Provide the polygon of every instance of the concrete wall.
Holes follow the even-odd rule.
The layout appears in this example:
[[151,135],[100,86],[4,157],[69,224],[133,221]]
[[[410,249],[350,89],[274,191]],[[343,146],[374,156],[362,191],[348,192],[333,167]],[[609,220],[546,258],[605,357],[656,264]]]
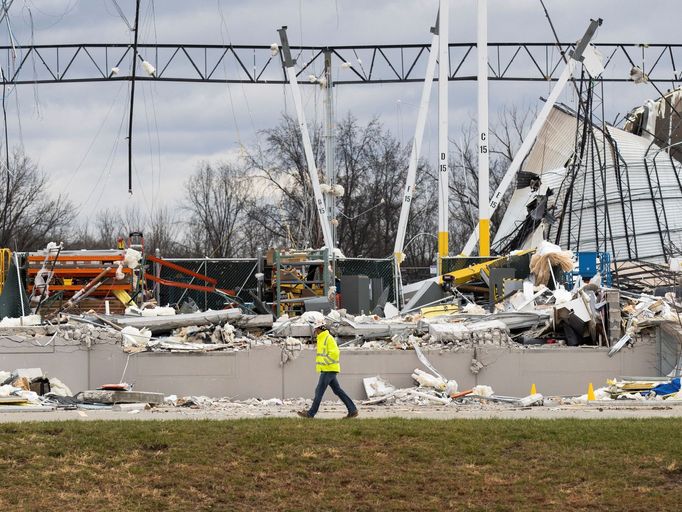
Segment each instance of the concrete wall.
[[[278,397],[283,398],[312,397],[317,378],[313,349],[305,349],[297,359],[281,366],[279,347],[258,347],[248,351],[201,353],[138,353],[130,356],[122,351],[120,346],[109,344],[96,345],[89,349],[78,345],[67,345],[57,338],[48,346],[40,347],[35,344],[19,343],[0,337],[0,370],[40,366],[49,376],[58,377],[75,392],[96,387],[102,384],[123,381],[134,383],[137,390],[162,392],[166,394],[224,396],[236,399]],[[455,352],[443,351],[424,351],[435,368],[445,376],[457,380],[461,389],[467,389],[479,384],[491,385],[497,394],[517,396],[527,395],[533,382],[540,392],[547,395],[571,395],[585,393],[590,381],[598,388],[609,378],[622,375],[655,376],[660,374],[660,349],[655,337],[648,337],[633,348],[624,349],[610,359],[605,348],[577,348],[563,347],[523,349],[511,349],[487,347]],[[411,372],[421,366],[414,352],[393,350],[380,351],[342,350],[341,384],[353,398],[365,398],[362,382],[363,377],[380,375],[399,387],[412,386]],[[469,368],[474,358],[485,366],[474,375]],[[50,338],[36,338],[38,344],[46,343]]]
[[79,345],[69,345],[66,341],[56,338],[50,342],[50,337],[37,337],[30,340],[14,337],[0,336],[0,370],[10,371],[20,368],[40,367],[50,376],[59,378],[71,388],[73,392],[89,388],[89,366],[92,359],[92,353],[86,347]]

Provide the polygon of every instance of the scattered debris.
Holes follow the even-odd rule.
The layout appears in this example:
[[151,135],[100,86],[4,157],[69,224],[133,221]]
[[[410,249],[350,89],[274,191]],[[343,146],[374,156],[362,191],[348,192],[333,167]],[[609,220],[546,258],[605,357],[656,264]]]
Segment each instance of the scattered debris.
[[370,399],[376,397],[383,397],[396,391],[396,388],[387,381],[379,376],[362,379],[367,397]]
[[144,392],[121,390],[105,390],[99,389],[97,390],[88,390],[80,393],[80,398],[84,403],[99,404],[110,404],[133,403],[160,404],[164,403],[164,397],[163,393]]

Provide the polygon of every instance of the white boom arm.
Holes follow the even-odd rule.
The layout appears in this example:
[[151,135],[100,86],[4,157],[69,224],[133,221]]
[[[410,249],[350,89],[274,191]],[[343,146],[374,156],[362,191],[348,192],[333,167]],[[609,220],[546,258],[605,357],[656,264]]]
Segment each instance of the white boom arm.
[[421,97],[416,126],[410,157],[396,238],[394,248],[394,254],[399,264],[403,259],[403,252],[409,214],[416,181],[416,172],[421,152],[421,148],[428,110],[436,63],[438,58],[439,39],[438,32],[438,20],[432,30],[432,38]]
[[[578,43],[575,50],[571,55],[563,71],[523,142],[506,172],[501,182],[490,200],[488,213],[491,217],[499,205],[501,200],[530,150],[559,96],[570,78],[577,63],[583,61],[583,52],[589,43],[602,20],[592,20],[584,36]],[[477,226],[470,236],[461,254],[467,256],[471,255],[479,238],[479,230]]]
[[278,30],[282,44],[283,60],[295,106],[299,127],[301,132],[305,155],[310,178],[313,189],[316,206],[322,230],[323,237],[325,245],[330,253],[334,250],[331,226],[327,217],[325,202],[321,191],[318,172],[315,161],[303,107],[300,89],[297,80],[295,68],[295,60],[292,59],[285,26]]

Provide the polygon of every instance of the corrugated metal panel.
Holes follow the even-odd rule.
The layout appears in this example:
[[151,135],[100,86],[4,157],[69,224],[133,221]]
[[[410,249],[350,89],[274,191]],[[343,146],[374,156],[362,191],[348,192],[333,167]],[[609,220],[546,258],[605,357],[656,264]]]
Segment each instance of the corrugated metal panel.
[[[576,126],[576,118],[554,107],[549,115],[522,167],[522,171],[533,172],[541,175],[541,181],[551,189],[557,190],[565,175],[564,165],[572,156],[574,152],[574,141]],[[516,189],[512,195],[507,209],[493,240],[493,245],[507,237],[516,230],[526,217],[527,211],[526,206],[536,195],[527,187],[523,189]]]
[[[580,172],[571,184],[571,177],[547,171],[562,166],[572,154],[576,127],[576,118],[555,108],[550,116],[551,123],[542,130],[523,168],[541,174],[543,182],[556,192],[557,215],[571,192],[559,238],[560,246],[576,250],[604,250],[612,253],[615,260],[637,259],[663,263],[665,254],[673,247],[682,248],[682,190],[674,164],[667,154],[642,137],[611,127],[607,128],[610,139],[595,129],[594,144],[586,148]],[[505,215],[495,240],[510,235],[526,215],[525,205],[532,196],[528,188],[514,193],[514,208]],[[548,239],[554,240],[557,236],[558,223],[550,227]]]
[[[531,191],[530,186],[524,188],[515,190],[510,200],[508,207],[495,235],[493,245],[497,243],[505,238],[515,231],[518,226],[523,222],[527,214],[527,210],[526,206],[530,201],[536,197],[537,193]],[[553,190],[557,190],[564,178],[567,169],[563,168],[543,172],[541,179],[544,185]],[[539,192],[544,193],[544,188],[541,188]]]
[[[656,168],[653,167],[653,154],[649,149],[650,143],[641,137],[610,127],[608,132],[617,148],[619,169],[616,165],[611,144],[597,131],[594,146],[587,153],[583,161],[586,166],[573,184],[573,195],[569,213],[562,227],[561,240],[562,246],[577,250],[604,250],[612,252],[615,260],[636,259],[662,262],[664,250],[659,229],[663,229],[665,245],[669,237],[673,242],[682,236],[682,215],[673,217],[669,212],[679,211],[682,206],[682,191],[677,182],[674,168],[669,159],[656,157]],[[618,184],[619,170],[622,186],[622,197]],[[664,208],[667,215],[667,228],[662,213]]]
[[574,141],[576,129],[576,118],[556,108],[553,108],[548,117],[523,165],[523,170],[540,174],[545,170],[563,168],[574,151]]
[[[682,192],[673,163],[664,152],[659,152],[658,148],[642,137],[614,128],[609,128],[609,132],[616,142],[621,156],[626,163],[630,186],[629,191],[633,201],[626,197],[625,204],[631,207],[634,220],[637,250],[636,255],[637,259],[664,262],[663,254],[672,248],[663,246],[669,245],[669,241],[676,243],[682,235]],[[663,234],[663,245],[659,230],[659,224]]]

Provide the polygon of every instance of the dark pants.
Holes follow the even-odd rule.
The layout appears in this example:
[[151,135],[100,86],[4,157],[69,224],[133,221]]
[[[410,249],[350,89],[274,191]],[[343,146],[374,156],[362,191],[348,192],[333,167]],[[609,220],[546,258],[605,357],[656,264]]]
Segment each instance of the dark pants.
[[315,392],[315,396],[311,407],[308,412],[309,416],[313,417],[317,413],[324,394],[328,386],[331,387],[332,391],[338,396],[347,408],[349,413],[356,412],[357,408],[352,400],[341,388],[337,378],[337,372],[321,372]]

